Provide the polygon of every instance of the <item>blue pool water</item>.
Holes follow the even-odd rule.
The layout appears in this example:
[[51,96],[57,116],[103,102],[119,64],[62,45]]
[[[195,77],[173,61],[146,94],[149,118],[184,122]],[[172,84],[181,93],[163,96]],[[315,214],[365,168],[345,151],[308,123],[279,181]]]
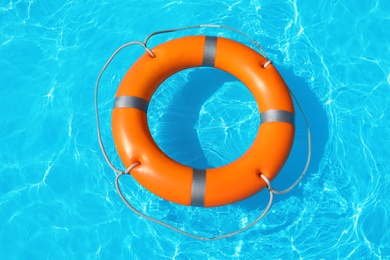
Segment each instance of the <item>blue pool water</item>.
[[[319,1],[278,0],[204,1],[81,1],[3,0],[0,6],[0,259],[299,259],[390,259],[390,253],[390,174],[390,43],[390,2],[384,0],[368,1]],[[297,97],[310,120],[313,142],[312,162],[304,179],[292,192],[276,197],[272,209],[264,219],[247,232],[228,239],[205,242],[194,240],[138,217],[123,204],[114,187],[115,173],[106,165],[97,142],[93,102],[94,84],[99,71],[115,49],[126,42],[144,39],[149,33],[159,30],[207,23],[223,24],[242,30],[261,44]],[[213,69],[195,69],[180,73],[163,84],[156,94],[149,109],[149,122],[152,134],[163,150],[182,163],[203,167],[218,167],[235,159],[247,149],[256,134],[259,118],[251,96],[236,79]],[[228,206],[207,209],[179,206],[160,199],[142,188],[130,177],[125,176],[120,181],[126,196],[143,212],[197,235],[214,236],[236,230],[256,219],[268,201],[268,192],[264,191],[244,201]],[[121,79],[131,64],[144,51],[139,46],[125,50],[114,60],[102,78],[99,99],[102,135],[109,156],[117,167],[121,166],[111,136],[110,115],[114,94]],[[302,116],[297,112],[297,130],[293,150],[285,167],[273,184],[279,190],[291,184],[303,169],[307,153],[306,131]],[[157,36],[149,44],[154,45],[175,37],[202,33],[232,38],[250,45],[246,39],[232,32],[215,29],[202,29]],[[194,86],[204,91],[193,91]]]

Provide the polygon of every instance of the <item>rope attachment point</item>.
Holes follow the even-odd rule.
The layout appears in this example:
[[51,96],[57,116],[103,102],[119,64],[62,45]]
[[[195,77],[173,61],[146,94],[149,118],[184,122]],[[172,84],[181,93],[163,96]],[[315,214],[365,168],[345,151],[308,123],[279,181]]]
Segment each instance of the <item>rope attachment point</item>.
[[269,179],[264,175],[260,173],[259,175],[267,184],[267,189],[272,193],[274,193],[275,190],[273,188]]
[[153,51],[144,44],[143,45],[143,46],[146,52],[148,52],[151,57],[153,58],[157,57],[156,56]]
[[121,173],[123,174],[127,174],[131,175],[131,171],[136,167],[140,165],[140,162],[136,162],[132,164],[126,169],[126,170]]
[[263,66],[261,67],[265,69],[268,65],[272,64],[272,60],[268,60],[265,64],[261,65]]

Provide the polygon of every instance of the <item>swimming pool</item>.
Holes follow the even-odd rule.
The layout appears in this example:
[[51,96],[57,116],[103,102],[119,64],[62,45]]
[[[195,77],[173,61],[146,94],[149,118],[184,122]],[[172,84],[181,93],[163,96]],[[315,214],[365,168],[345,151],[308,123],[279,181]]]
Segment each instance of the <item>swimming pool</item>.
[[[195,259],[344,258],[387,259],[390,254],[389,194],[390,153],[388,148],[390,123],[390,48],[386,39],[390,39],[390,4],[385,1],[331,1],[315,4],[310,1],[226,1],[203,1],[115,1],[96,3],[88,1],[1,1],[0,6],[0,127],[0,215],[0,256],[5,259],[96,259],[118,258],[137,259]],[[136,216],[123,204],[114,188],[115,175],[105,162],[96,139],[93,102],[93,91],[96,78],[104,63],[115,49],[128,41],[141,40],[154,31],[204,23],[223,24],[242,30],[261,44],[301,103],[310,121],[313,135],[313,156],[309,171],[299,186],[288,194],[276,197],[272,209],[264,219],[246,233],[224,240],[205,242],[194,240],[171,231]],[[258,119],[253,110],[251,97],[235,79],[211,69],[196,69],[182,73],[164,84],[151,108],[150,122],[158,143],[179,159],[189,164],[218,166],[232,160],[250,145]],[[183,207],[161,200],[142,188],[130,178],[123,177],[121,185],[138,209],[195,234],[211,236],[235,230],[254,220],[269,201],[267,192],[263,192],[245,201],[224,207],[207,209]],[[99,95],[103,139],[110,157],[117,166],[121,165],[111,138],[110,113],[116,88],[129,66],[142,52],[142,48],[133,47],[126,50],[114,60],[102,79]],[[301,115],[297,113],[296,139],[290,159],[274,183],[275,188],[285,187],[302,171],[306,154],[306,133]],[[152,45],[183,35],[203,33],[228,37],[250,44],[234,32],[204,29],[159,36],[153,40]],[[182,90],[197,83],[208,85],[213,91],[198,96],[203,113],[198,114],[199,105],[186,102],[172,107],[172,100],[191,99],[194,94]],[[177,114],[184,106],[191,107],[191,118],[184,120]],[[177,121],[182,123],[180,135],[168,126]],[[198,135],[199,146],[194,146],[193,133]],[[239,108],[231,107],[237,98],[242,104]],[[191,153],[181,147],[183,143],[190,145]],[[173,134],[184,139],[171,142]],[[229,120],[233,124],[225,126],[220,122]],[[192,157],[202,154],[195,162]],[[228,137],[222,142],[221,135]]]

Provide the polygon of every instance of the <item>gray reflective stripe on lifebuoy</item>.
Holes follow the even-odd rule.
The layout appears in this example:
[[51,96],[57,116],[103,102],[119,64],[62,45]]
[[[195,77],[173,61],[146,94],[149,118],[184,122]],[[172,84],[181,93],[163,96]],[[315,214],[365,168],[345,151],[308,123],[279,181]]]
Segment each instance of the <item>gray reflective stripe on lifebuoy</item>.
[[193,169],[192,189],[191,192],[191,205],[193,206],[204,207],[205,190],[206,186],[206,170],[197,169]]
[[141,98],[133,96],[119,96],[115,98],[114,104],[114,108],[135,108],[145,112],[146,114],[148,106],[148,102],[145,100]]
[[205,66],[214,67],[214,63],[216,54],[216,49],[217,37],[211,36],[206,36],[204,50],[202,66]]
[[294,125],[295,118],[295,114],[294,113],[282,110],[269,110],[262,113],[261,114],[261,123],[274,122],[282,122],[289,123]]

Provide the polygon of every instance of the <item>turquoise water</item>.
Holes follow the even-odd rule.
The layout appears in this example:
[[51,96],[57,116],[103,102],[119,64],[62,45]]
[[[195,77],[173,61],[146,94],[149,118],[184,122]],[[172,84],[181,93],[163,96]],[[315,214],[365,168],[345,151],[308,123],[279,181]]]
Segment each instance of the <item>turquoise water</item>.
[[[390,126],[390,3],[386,1],[323,1],[317,4],[310,1],[229,1],[132,1],[5,1],[0,2],[0,219],[0,255],[2,259],[296,259],[386,259],[390,258],[389,190]],[[114,188],[115,173],[106,165],[97,142],[94,117],[93,92],[96,78],[105,62],[116,48],[129,41],[142,40],[153,31],[205,23],[223,24],[242,30],[260,43],[281,73],[300,102],[310,121],[313,138],[313,158],[308,172],[301,184],[288,194],[276,197],[272,209],[264,219],[250,230],[240,235],[219,241],[203,242],[188,238],[138,217],[123,204]],[[237,158],[250,144],[259,122],[251,97],[235,79],[214,70],[196,70],[184,72],[164,83],[149,113],[151,131],[162,148],[183,163],[216,167]],[[229,206],[207,209],[178,206],[155,197],[128,177],[122,177],[121,182],[124,191],[138,209],[192,233],[209,236],[233,231],[254,220],[269,201],[267,192],[262,192],[247,200]],[[130,65],[143,52],[139,46],[125,50],[115,59],[102,79],[99,99],[103,139],[110,157],[116,165],[121,166],[111,138],[110,111],[117,86]],[[287,187],[300,174],[306,159],[306,131],[301,115],[297,112],[297,131],[293,149],[287,164],[273,184],[278,190]],[[232,32],[215,29],[204,29],[159,36],[150,41],[152,45],[183,35],[203,33],[228,37],[250,44],[243,38]],[[196,84],[210,91],[199,94],[188,92],[188,87]],[[182,98],[198,101],[183,103]],[[174,136],[184,139],[172,142]],[[179,127],[170,127],[177,121]],[[181,105],[172,105],[179,100]]]

